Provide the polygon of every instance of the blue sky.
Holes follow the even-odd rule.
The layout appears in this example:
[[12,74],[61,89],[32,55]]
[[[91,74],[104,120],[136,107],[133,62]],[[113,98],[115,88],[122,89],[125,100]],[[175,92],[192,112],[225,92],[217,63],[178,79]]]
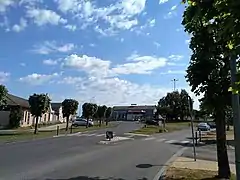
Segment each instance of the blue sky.
[[[53,101],[61,101],[65,98],[75,98],[81,103],[88,101],[109,105],[128,104],[134,103],[139,104],[154,104],[168,92],[173,90],[173,78],[177,78],[177,89],[183,88],[190,92],[190,88],[184,78],[191,53],[188,47],[190,37],[183,30],[181,23],[184,7],[179,0],[106,0],[102,1],[96,0],[1,0],[0,4],[0,59],[1,63],[0,72],[0,82],[6,85],[10,93],[27,98],[31,93],[48,93]],[[195,108],[199,105],[195,97]]]

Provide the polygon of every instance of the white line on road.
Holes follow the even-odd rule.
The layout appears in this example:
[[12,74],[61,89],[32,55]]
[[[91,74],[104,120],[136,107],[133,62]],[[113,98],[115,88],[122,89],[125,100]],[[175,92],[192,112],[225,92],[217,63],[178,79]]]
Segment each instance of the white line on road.
[[186,140],[184,141],[179,142],[182,144],[187,144],[191,142]]
[[100,136],[105,136],[105,134],[99,134],[95,136],[102,137]]
[[162,142],[166,140],[167,139],[162,138],[162,139],[155,140],[158,142]]
[[165,141],[165,143],[169,143],[170,144],[179,142],[176,140],[168,140],[170,141]]
[[143,139],[144,140],[153,140],[157,138],[154,137],[151,137]]

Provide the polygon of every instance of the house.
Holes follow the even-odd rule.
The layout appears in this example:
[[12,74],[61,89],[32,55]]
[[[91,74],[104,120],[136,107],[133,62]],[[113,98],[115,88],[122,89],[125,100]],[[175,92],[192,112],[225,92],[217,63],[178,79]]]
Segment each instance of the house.
[[54,112],[54,114],[56,119],[57,120],[55,121],[66,122],[66,118],[63,118],[62,107],[62,103],[51,103],[51,107]]
[[[23,112],[23,116],[21,121],[20,122],[20,126],[23,127],[35,125],[34,124],[36,120],[36,116],[35,118],[30,112],[30,106],[28,102],[29,101],[25,99],[11,94],[7,94],[6,100],[7,108],[8,109],[15,106],[19,106],[22,108]],[[56,121],[54,116],[54,111],[50,108],[49,112],[46,113],[42,115],[43,116],[39,118],[39,124],[43,123],[47,123]],[[1,126],[3,127],[7,126],[9,123],[9,117],[10,111],[8,110],[4,110],[6,111],[0,111],[0,128]]]
[[115,120],[129,121],[145,119],[145,120],[149,119],[153,119],[155,114],[157,110],[155,105],[139,105],[133,104],[135,105],[125,106],[115,106],[113,107],[112,118]]

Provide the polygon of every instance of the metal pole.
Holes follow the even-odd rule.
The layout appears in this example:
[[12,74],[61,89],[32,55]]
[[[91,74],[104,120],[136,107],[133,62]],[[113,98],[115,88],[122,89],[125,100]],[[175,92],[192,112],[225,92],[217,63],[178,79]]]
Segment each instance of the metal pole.
[[[236,93],[232,92],[232,100],[233,118],[234,132],[235,150],[235,158],[236,170],[236,174],[237,180],[240,180],[240,127],[240,110],[239,99],[239,95]],[[235,85],[236,79],[236,60],[231,57],[230,57],[231,75],[231,79],[232,87],[236,86]]]
[[179,80],[174,78],[172,81],[173,81],[173,89],[175,92],[176,88],[176,81],[177,81]]
[[191,101],[192,101],[190,96],[188,97],[189,99],[189,110],[191,122],[191,128],[192,134],[193,148],[194,161],[196,161],[196,152],[195,141],[194,138],[195,140],[194,133],[193,121],[192,114],[192,110],[190,109],[192,109],[191,105]]

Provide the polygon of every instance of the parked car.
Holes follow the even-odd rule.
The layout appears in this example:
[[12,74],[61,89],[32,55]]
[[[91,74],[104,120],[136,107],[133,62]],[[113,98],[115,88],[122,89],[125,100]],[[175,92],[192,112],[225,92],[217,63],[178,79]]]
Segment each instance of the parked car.
[[[87,119],[81,118],[77,118],[73,121],[72,125],[76,127],[79,126],[86,126],[87,124]],[[94,124],[92,120],[89,120],[89,126],[93,126]]]
[[200,131],[198,130],[205,131],[209,131],[211,129],[209,125],[207,124],[209,123],[199,123],[197,126],[197,130]]
[[145,123],[147,125],[153,125],[158,126],[159,124],[157,120],[146,120]]
[[215,129],[216,127],[216,123],[214,122],[208,122],[207,124],[209,125],[211,129]]

